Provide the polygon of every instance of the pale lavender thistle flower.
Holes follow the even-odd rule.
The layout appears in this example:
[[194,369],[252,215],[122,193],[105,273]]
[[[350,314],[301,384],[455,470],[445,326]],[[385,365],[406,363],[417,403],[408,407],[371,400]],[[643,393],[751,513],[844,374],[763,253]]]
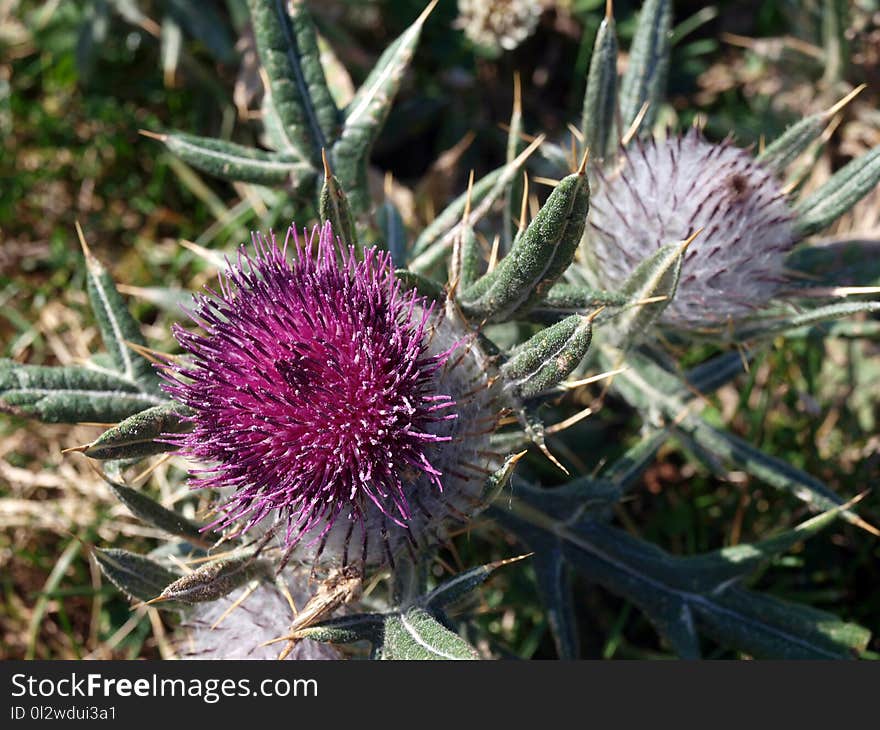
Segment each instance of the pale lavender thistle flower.
[[488,468],[487,439],[473,424],[493,406],[488,377],[467,349],[455,353],[467,333],[456,330],[421,297],[400,287],[387,253],[371,247],[358,262],[353,249],[337,245],[329,223],[300,240],[292,226],[282,247],[262,236],[254,236],[252,253],[242,252],[220,281],[220,291],[197,295],[193,319],[205,332],[201,335],[176,326],[173,333],[190,358],[167,368],[167,392],[194,410],[192,432],[173,437],[184,455],[209,465],[192,473],[192,487],[221,489],[227,497],[213,526],[245,532],[258,525],[276,528],[288,555],[315,562],[391,562],[402,547],[417,548],[442,536],[442,523],[451,516],[464,520],[479,508],[480,480],[459,470],[462,462]]
[[[274,641],[288,634],[290,627],[296,616],[286,596],[272,584],[263,583],[245,597],[246,588],[216,601],[194,604],[180,628],[177,649],[182,658],[211,660],[220,659],[269,660],[276,659],[286,644]],[[286,658],[301,660],[337,660],[343,658],[340,652],[332,645],[306,639],[297,642]],[[311,598],[306,571],[286,571],[289,594],[298,610]]]
[[619,169],[604,173],[591,203],[587,258],[596,286],[612,289],[623,284],[636,267],[663,245],[683,240],[698,229],[703,229],[686,253],[677,293],[662,317],[665,323],[687,328],[739,319],[769,303],[784,282],[784,260],[796,241],[792,214],[780,186],[770,171],[755,161],[749,153],[728,143],[710,144],[694,129],[684,136],[636,143],[622,154]]

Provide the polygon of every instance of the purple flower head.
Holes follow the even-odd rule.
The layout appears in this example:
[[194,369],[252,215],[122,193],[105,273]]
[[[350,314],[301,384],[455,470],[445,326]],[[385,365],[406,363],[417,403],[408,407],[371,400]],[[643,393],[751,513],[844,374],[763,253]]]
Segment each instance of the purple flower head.
[[348,561],[349,544],[356,539],[356,557],[375,562],[391,558],[398,532],[414,543],[432,512],[428,505],[442,498],[444,467],[457,432],[459,415],[448,375],[450,357],[458,342],[437,335],[437,316],[423,298],[400,287],[387,253],[371,247],[360,262],[352,249],[337,246],[329,223],[300,240],[292,226],[282,247],[260,235],[253,236],[253,252],[241,251],[220,281],[220,291],[197,295],[192,319],[204,330],[200,335],[176,325],[174,335],[190,356],[185,363],[169,366],[165,388],[173,397],[194,410],[192,432],[174,437],[185,455],[209,465],[191,473],[195,488],[222,488],[229,494],[213,526],[239,525],[242,533],[269,518],[270,525],[281,519],[284,546],[292,550],[304,542],[316,560],[325,550]]

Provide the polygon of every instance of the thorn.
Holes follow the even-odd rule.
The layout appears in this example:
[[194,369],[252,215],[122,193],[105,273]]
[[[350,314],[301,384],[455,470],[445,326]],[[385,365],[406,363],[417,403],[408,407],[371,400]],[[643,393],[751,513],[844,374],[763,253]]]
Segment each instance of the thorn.
[[588,407],[568,418],[560,422],[545,428],[545,432],[548,436],[565,430],[588,417],[594,413],[592,409]]
[[563,472],[566,476],[570,476],[570,472],[556,458],[550,451],[546,445],[542,443],[538,443],[537,446],[544,456],[553,464]]
[[280,642],[285,641],[289,641],[301,638],[292,634],[291,635],[278,637],[264,642],[258,645],[260,648],[267,647]]
[[518,562],[528,558],[534,555],[534,551],[513,557],[499,560],[489,563],[485,566],[487,569],[492,570]]
[[855,516],[849,520],[853,525],[862,529],[875,537],[880,537],[880,530],[876,527],[857,516]]
[[321,153],[323,166],[325,179],[325,182],[329,182],[333,176],[331,168],[327,156],[325,147],[321,147]]
[[498,260],[499,247],[500,243],[500,235],[496,234],[493,240],[487,267],[487,274],[492,272],[497,264]]
[[472,196],[474,181],[474,171],[472,168],[470,171],[467,189],[464,212],[463,211],[462,225],[468,225],[471,210],[472,200]]
[[533,177],[534,182],[545,185],[551,187],[555,187],[560,184],[560,180],[546,177],[538,176]]
[[642,306],[655,303],[661,302],[669,299],[669,295],[659,295],[640,299],[632,303],[632,306]]
[[589,148],[586,148],[582,157],[580,165],[577,170],[577,174],[582,177],[585,173],[586,169],[590,156],[590,152]]
[[180,360],[177,356],[159,351],[127,340],[123,340],[124,344],[137,354],[156,364],[165,366],[171,363],[175,363]]
[[824,144],[829,140],[838,127],[842,122],[842,117],[837,114],[831,121],[823,132],[820,138],[821,143]]
[[862,501],[871,491],[870,487],[869,489],[866,489],[849,500],[840,506],[839,509],[843,510],[848,509]]
[[[106,482],[112,482],[113,480],[109,479],[104,470],[103,465],[99,466],[95,461],[89,460],[87,463],[88,468],[96,475],[101,479]],[[124,476],[122,482],[125,486]]]
[[685,240],[681,244],[679,251],[680,255],[684,254],[693,241],[699,236],[704,229],[703,227],[699,228],[693,233]]
[[295,619],[299,613],[296,604],[290,592],[289,588],[283,579],[276,578],[276,586],[286,600]]
[[519,71],[514,71],[513,79],[514,83],[512,118],[519,116],[521,117],[522,111],[521,77]]
[[142,136],[159,141],[164,143],[167,140],[168,136],[167,134],[153,132],[149,130],[143,129],[139,129],[138,132]]
[[529,197],[529,204],[530,214],[532,218],[535,218],[540,210],[540,203],[536,194],[532,193]]
[[[534,142],[538,138],[534,135],[523,132],[518,133],[518,138],[522,141],[530,143]],[[498,122],[497,127],[502,131],[509,134],[512,128],[508,123],[503,122]]]
[[605,305],[603,305],[598,308],[589,314],[585,317],[589,322],[593,322],[600,313],[604,311],[608,307]]
[[241,596],[234,601],[211,626],[209,630],[214,630],[237,608],[249,597],[253,594],[259,586],[259,582],[255,582],[243,592]]
[[851,101],[867,87],[867,84],[862,83],[858,86],[822,114],[826,118],[830,118],[837,114],[840,111]]
[[613,377],[627,370],[629,366],[626,366],[611,370],[592,376],[578,380],[569,382],[563,382],[559,384],[567,390],[578,388],[604,379]]
[[518,229],[518,233],[524,231],[527,226],[529,179],[527,172],[523,171],[523,191]]
[[851,295],[866,294],[876,294],[880,293],[880,286],[840,286],[836,287],[820,287],[795,290],[799,296],[824,297],[847,297]]
[[514,454],[508,458],[508,462],[514,465],[518,463],[528,452],[527,448],[526,450],[521,451]]
[[585,142],[585,138],[582,132],[572,123],[568,123],[567,127],[570,132],[575,139],[582,144]]
[[94,260],[94,257],[87,243],[81,226],[78,220],[75,220],[75,227],[80,244],[84,255],[87,260]]
[[91,443],[73,447],[69,447],[61,450],[61,454],[76,453],[82,453],[86,451],[91,445]]
[[621,141],[622,146],[627,146],[637,132],[647,112],[650,102],[646,100],[633,120],[629,128],[624,135]]
[[516,167],[520,167],[543,143],[546,139],[546,135],[543,133],[534,138],[534,140],[510,163]]
[[131,483],[132,486],[143,484],[146,480],[157,468],[166,463],[174,456],[173,452],[164,454],[143,471],[132,478]]
[[414,25],[418,25],[423,24],[436,6],[440,0],[432,0],[422,13],[420,15],[415,22]]

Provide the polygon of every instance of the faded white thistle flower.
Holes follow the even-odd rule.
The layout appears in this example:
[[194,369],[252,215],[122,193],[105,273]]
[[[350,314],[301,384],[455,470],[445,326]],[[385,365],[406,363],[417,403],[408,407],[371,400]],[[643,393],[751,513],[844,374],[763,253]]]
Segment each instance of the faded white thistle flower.
[[784,260],[796,241],[793,215],[777,180],[747,152],[729,143],[710,144],[694,129],[686,136],[639,142],[621,153],[620,166],[600,174],[599,189],[592,199],[589,221],[587,259],[597,286],[612,289],[624,283],[637,266],[664,244],[685,240],[698,229],[703,229],[686,253],[677,292],[663,316],[664,323],[686,328],[723,323],[749,315],[770,302],[784,281]]
[[[245,589],[219,600],[195,604],[180,629],[177,650],[183,659],[218,659],[269,660],[278,658],[283,644],[276,641],[287,634],[296,616],[288,598],[272,584],[264,583],[247,595]],[[331,645],[309,640],[303,640],[296,643],[286,658],[302,660],[334,660],[343,658],[339,651]],[[297,609],[301,609],[311,597],[306,571],[287,571],[289,593]]]
[[459,15],[455,23],[474,44],[490,49],[502,49],[508,51],[515,49],[535,31],[543,9],[539,0],[459,0],[458,5]]

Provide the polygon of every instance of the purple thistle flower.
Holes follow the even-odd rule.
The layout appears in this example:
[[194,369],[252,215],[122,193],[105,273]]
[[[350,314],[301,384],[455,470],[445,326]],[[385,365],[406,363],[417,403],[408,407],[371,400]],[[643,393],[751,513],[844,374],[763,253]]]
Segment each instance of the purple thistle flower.
[[686,254],[677,293],[663,315],[663,321],[686,328],[744,317],[771,301],[784,281],[784,260],[796,241],[792,214],[780,186],[771,173],[745,152],[729,143],[710,144],[694,129],[686,135],[660,141],[636,142],[634,147],[623,151],[620,169],[605,173],[591,203],[588,259],[597,285],[606,288],[619,287],[642,261],[664,244],[682,241],[699,228],[703,229]]
[[[191,357],[187,363],[168,365],[166,391],[194,410],[192,432],[171,437],[188,457],[208,463],[207,468],[192,471],[192,487],[224,489],[228,496],[214,525],[223,528],[237,524],[241,533],[265,521],[283,520],[283,543],[290,553],[302,543],[311,549],[311,558],[349,559],[349,544],[356,539],[363,562],[391,561],[402,540],[414,545],[436,526],[437,516],[473,511],[474,489],[443,481],[463,429],[455,389],[465,393],[452,371],[450,357],[463,338],[447,334],[432,306],[414,292],[402,290],[387,253],[371,247],[358,262],[352,249],[337,246],[329,223],[300,240],[292,226],[281,248],[272,237],[253,236],[253,254],[242,251],[220,281],[220,291],[197,295],[193,319],[205,332],[199,335],[175,325],[174,336]],[[464,372],[470,382],[475,374],[472,367]],[[287,259],[288,247],[294,250],[293,262]]]

